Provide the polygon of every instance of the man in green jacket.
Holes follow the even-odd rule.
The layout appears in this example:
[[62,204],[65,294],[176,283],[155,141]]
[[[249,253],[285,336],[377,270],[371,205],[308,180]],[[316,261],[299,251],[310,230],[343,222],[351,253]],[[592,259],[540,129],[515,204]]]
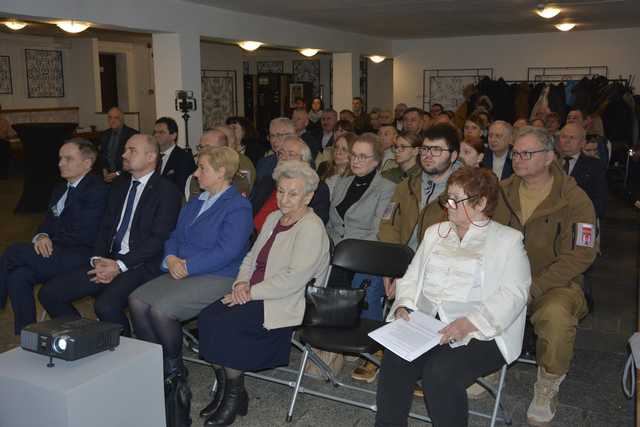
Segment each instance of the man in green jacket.
[[548,425],[556,414],[559,387],[568,372],[573,355],[577,324],[587,313],[587,305],[582,289],[582,276],[595,259],[596,215],[591,201],[574,180],[562,171],[555,160],[553,139],[546,130],[526,126],[516,133],[512,155],[514,175],[501,183],[502,197],[492,219],[522,231],[524,242],[531,264],[532,278],[528,315],[537,335],[536,354],[538,369],[533,398],[527,412],[527,420],[530,425]]

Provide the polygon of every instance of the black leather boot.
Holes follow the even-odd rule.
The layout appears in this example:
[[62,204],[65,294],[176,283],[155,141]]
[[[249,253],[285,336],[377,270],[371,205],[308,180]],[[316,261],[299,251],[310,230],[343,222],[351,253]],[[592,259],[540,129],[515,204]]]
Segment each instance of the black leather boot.
[[233,424],[237,415],[245,416],[248,411],[248,395],[244,387],[244,378],[242,374],[236,378],[227,378],[226,386],[224,391],[223,400],[219,408],[211,417],[207,418],[204,424],[206,426],[228,426]]
[[182,361],[181,357],[176,359],[165,359],[165,378],[164,382],[166,421],[167,427],[186,427],[191,426],[190,410],[192,394],[187,380],[188,372]]
[[226,387],[226,376],[224,368],[215,368],[214,371],[217,385],[215,391],[212,401],[203,409],[201,410],[199,414],[201,418],[210,418],[218,409],[223,399],[225,387]]

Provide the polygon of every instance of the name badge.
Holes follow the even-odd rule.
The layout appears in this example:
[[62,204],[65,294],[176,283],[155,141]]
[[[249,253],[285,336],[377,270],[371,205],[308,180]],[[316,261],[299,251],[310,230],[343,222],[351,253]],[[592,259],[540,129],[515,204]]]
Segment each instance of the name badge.
[[575,245],[577,246],[593,248],[595,239],[595,227],[593,224],[583,223],[576,223],[576,236]]
[[393,202],[390,202],[385,209],[383,214],[382,217],[383,220],[390,220],[395,210],[397,203]]

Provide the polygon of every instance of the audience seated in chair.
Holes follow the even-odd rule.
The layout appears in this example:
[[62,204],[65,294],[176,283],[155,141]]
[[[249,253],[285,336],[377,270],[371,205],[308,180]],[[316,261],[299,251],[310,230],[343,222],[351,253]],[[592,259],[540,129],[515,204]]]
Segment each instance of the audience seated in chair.
[[583,275],[595,259],[596,214],[589,198],[573,179],[565,175],[555,160],[553,139],[544,128],[523,127],[516,133],[513,154],[514,176],[502,182],[501,199],[494,216],[496,221],[522,231],[526,229],[525,246],[531,263],[533,279],[528,307],[528,313],[537,337],[536,354],[538,366],[537,380],[534,386],[534,396],[527,412],[527,421],[533,425],[548,425],[556,415],[559,387],[565,378],[571,364],[578,321],[587,314],[587,303],[582,289]]
[[[277,209],[277,187],[276,180],[271,176],[261,178],[256,184],[250,199],[253,207],[255,228],[259,233],[268,215]],[[278,164],[292,160],[303,161],[311,164],[311,155],[309,147],[298,137],[294,136],[290,136],[285,138],[281,144],[277,153],[278,157]],[[328,221],[329,213],[330,195],[328,187],[324,182],[320,182],[309,205],[324,222]]]
[[60,176],[67,182],[56,187],[44,219],[31,243],[16,243],[10,246],[0,258],[0,308],[5,306],[7,291],[10,297],[15,317],[14,333],[18,336],[23,327],[36,321],[36,309],[33,294],[34,284],[45,282],[56,276],[75,270],[85,265],[92,252],[98,229],[104,213],[108,195],[108,188],[99,176],[90,173],[98,154],[94,144],[85,140],[75,139],[67,142],[60,148],[59,161]]
[[158,168],[159,173],[168,180],[174,183],[180,191],[185,187],[185,183],[187,179],[196,168],[191,152],[177,146],[178,130],[177,122],[169,117],[161,117],[155,122],[153,135],[159,145],[160,155],[160,160]]
[[333,190],[337,181],[340,177],[351,175],[350,164],[350,155],[351,149],[357,137],[354,133],[348,132],[338,137],[333,147],[331,159],[321,164],[318,168],[318,172],[322,181],[326,184],[329,190],[330,196],[333,194]]
[[[520,353],[526,315],[526,304],[531,283],[531,273],[521,233],[491,220],[499,195],[499,184],[494,174],[486,169],[464,167],[454,172],[448,179],[446,202],[449,221],[436,224],[427,229],[424,238],[405,275],[396,281],[396,297],[388,317],[389,321],[408,321],[410,312],[416,310],[438,318],[448,325],[441,330],[442,338],[438,345],[410,363],[391,352],[386,353],[382,363],[377,393],[377,407],[376,426],[406,426],[415,382],[421,377],[425,403],[434,426],[462,426],[468,424],[468,404],[465,389],[479,377],[498,370],[517,359]],[[451,344],[462,345],[453,349]]]
[[267,369],[288,364],[293,327],[301,324],[305,307],[305,285],[314,277],[317,283],[324,283],[329,263],[329,241],[322,221],[308,205],[319,182],[316,172],[304,161],[280,162],[273,175],[277,183],[277,198],[278,210],[269,215],[254,245],[243,261],[231,292],[221,300],[204,309],[198,319],[201,357],[214,364],[216,377],[223,388],[218,387],[211,403],[200,412],[206,419],[204,426],[230,425],[238,414],[246,415],[248,406],[248,396],[244,387],[243,372]]
[[162,345],[165,364],[165,378],[185,374],[181,360],[182,338],[182,322],[196,317],[202,309],[229,293],[241,262],[246,254],[250,235],[253,229],[251,204],[230,184],[238,169],[239,155],[229,147],[203,149],[198,158],[198,168],[195,175],[204,192],[197,198],[190,201],[181,210],[176,228],[164,245],[164,257],[161,268],[165,273],[140,287],[129,296],[129,303],[135,334],[138,338]]
[[87,267],[65,274],[58,275],[44,285],[39,294],[40,301],[52,318],[66,316],[79,317],[79,312],[73,307],[73,302],[86,296],[95,296],[95,313],[100,320],[121,324],[124,336],[130,336],[129,321],[124,312],[128,304],[128,295],[142,284],[160,275],[164,244],[175,227],[181,203],[181,193],[174,184],[159,175],[156,171],[159,154],[158,144],[151,135],[137,134],[128,140],[123,158],[123,168],[129,173],[113,183],[107,204],[105,215],[99,229],[94,251],[90,261],[86,259]]
[[271,152],[256,163],[256,182],[265,177],[270,177],[278,162],[277,153],[279,150],[281,145],[286,137],[296,135],[295,125],[293,121],[285,117],[274,118],[270,123],[268,139],[271,145]]
[[496,121],[489,126],[488,141],[488,147],[485,151],[483,162],[483,166],[492,170],[500,180],[510,177],[513,173],[511,154],[511,149],[513,141],[513,135],[514,129],[509,123],[502,121]]
[[105,182],[110,183],[123,173],[122,156],[124,152],[126,143],[130,137],[138,133],[138,131],[125,125],[123,113],[118,107],[113,107],[108,111],[107,116],[108,124],[109,128],[101,133],[99,137],[100,157],[100,161],[103,177]]

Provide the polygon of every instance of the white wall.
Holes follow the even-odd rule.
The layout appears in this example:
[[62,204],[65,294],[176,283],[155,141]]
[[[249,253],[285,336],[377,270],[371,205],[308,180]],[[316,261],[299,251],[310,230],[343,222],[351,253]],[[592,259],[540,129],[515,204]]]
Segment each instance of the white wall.
[[604,65],[608,66],[610,79],[633,74],[640,77],[640,55],[638,55],[638,40],[640,40],[640,28],[594,31],[580,31],[565,33],[557,32],[551,33],[412,40],[397,40],[393,42],[394,68],[393,78],[394,103],[404,102],[412,106],[422,106],[423,70],[437,68],[494,68],[494,78],[503,77],[509,80],[527,79],[527,67],[534,67]]
[[368,63],[367,68],[368,87],[367,88],[367,106],[369,111],[375,107],[381,108],[383,110],[388,110],[393,111],[394,105],[393,103],[394,99],[393,95],[394,85],[393,73],[394,73],[393,59],[388,59],[378,64],[376,64],[367,59]]
[[[124,110],[140,112],[140,129],[148,133],[152,130],[155,119],[155,102],[149,90],[153,88],[153,74],[150,55],[145,44],[140,42],[132,43],[117,43],[100,41],[94,38],[40,37],[17,34],[0,34],[0,55],[10,56],[13,88],[13,94],[0,96],[0,104],[5,109],[17,109],[71,107],[79,107],[79,121],[81,127],[96,126],[100,129],[105,127],[106,121],[104,115],[96,115],[101,108],[98,56],[100,52],[118,53],[123,55],[127,70],[118,89],[120,98],[125,100]],[[63,54],[64,98],[29,98],[27,94],[27,85],[24,49],[61,50]]]

